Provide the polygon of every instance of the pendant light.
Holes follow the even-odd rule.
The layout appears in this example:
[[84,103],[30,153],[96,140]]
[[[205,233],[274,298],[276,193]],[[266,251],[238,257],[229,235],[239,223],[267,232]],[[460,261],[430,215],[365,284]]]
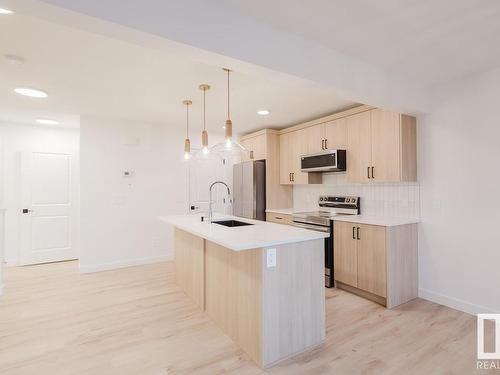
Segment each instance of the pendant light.
[[223,68],[223,70],[227,72],[227,119],[225,123],[225,134],[226,146],[227,148],[231,148],[232,144],[232,122],[230,118],[230,74],[231,70],[227,68]]
[[188,160],[191,156],[191,143],[189,137],[189,106],[193,104],[191,100],[185,100],[182,102],[186,107],[186,137],[184,145],[184,152],[185,150],[184,158]]
[[208,146],[208,133],[206,129],[206,91],[210,89],[210,86],[207,84],[200,84],[199,89],[203,91],[203,121],[202,142],[202,150],[205,155],[209,153]]

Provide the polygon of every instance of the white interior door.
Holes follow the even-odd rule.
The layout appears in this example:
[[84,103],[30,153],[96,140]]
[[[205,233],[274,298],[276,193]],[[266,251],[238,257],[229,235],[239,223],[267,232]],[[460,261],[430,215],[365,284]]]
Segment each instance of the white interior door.
[[77,222],[74,202],[72,182],[73,164],[74,159],[71,154],[55,153],[32,152],[22,154],[21,163],[21,192],[22,196],[21,209],[21,264],[24,265],[77,259],[77,250],[75,244],[75,235]]

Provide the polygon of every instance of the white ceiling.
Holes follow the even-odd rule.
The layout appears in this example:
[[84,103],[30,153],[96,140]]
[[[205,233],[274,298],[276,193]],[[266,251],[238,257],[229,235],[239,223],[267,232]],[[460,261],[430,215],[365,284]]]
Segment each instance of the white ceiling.
[[217,0],[261,21],[320,43],[325,46],[379,67],[390,72],[403,75],[429,86],[443,83],[451,79],[458,78],[500,66],[500,1],[496,0],[348,0],[315,0],[301,1],[279,0],[253,0],[249,1],[233,0]]
[[[202,94],[197,88],[200,83],[209,83],[214,88],[207,93],[207,117],[209,128],[220,130],[225,119],[226,79],[220,66],[207,64],[191,59],[188,52],[182,55],[177,48],[171,51],[148,48],[47,21],[17,12],[0,18],[0,121],[12,121],[32,124],[36,118],[43,117],[59,120],[62,126],[77,127],[79,116],[93,116],[183,127],[185,123],[185,112],[181,101],[186,98],[193,99],[192,130],[201,128],[202,110]],[[355,104],[342,98],[333,90],[305,80],[272,73],[264,69],[254,68],[251,74],[236,71],[232,76],[232,114],[235,130],[240,133],[268,126],[281,127],[349,107]],[[13,88],[21,86],[40,88],[50,93],[47,100],[30,99],[13,94]],[[26,61],[23,65],[11,65],[4,59],[3,54],[12,54],[20,56]],[[256,114],[257,109],[268,109],[272,112],[270,116],[262,117]]]

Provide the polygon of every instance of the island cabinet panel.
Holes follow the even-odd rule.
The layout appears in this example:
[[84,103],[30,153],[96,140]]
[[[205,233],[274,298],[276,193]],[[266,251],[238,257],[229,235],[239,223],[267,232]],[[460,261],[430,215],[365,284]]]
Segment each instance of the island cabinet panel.
[[268,268],[266,264],[266,257],[262,256],[263,281],[262,287],[263,298],[263,346],[262,363],[263,367],[267,367],[283,359],[320,344],[325,341],[325,315],[324,260],[324,239],[277,246],[277,262],[276,267]]
[[185,292],[189,296],[199,305],[201,309],[204,309],[205,296],[204,289],[205,278],[204,271],[205,268],[204,263],[205,259],[204,240],[197,236],[176,228],[175,231],[175,256],[176,278],[176,282]]
[[205,291],[206,295],[206,312],[223,330],[229,336],[257,363],[262,363],[262,291],[262,249],[251,250],[236,252],[206,240],[206,257],[205,261],[206,279]]
[[268,367],[277,362],[323,342],[325,338],[325,301],[323,273],[324,267],[324,240],[317,240],[274,246],[277,255],[275,267],[267,267],[267,250],[262,248],[242,251],[233,251],[206,240],[205,267],[205,300],[206,312],[260,367]]

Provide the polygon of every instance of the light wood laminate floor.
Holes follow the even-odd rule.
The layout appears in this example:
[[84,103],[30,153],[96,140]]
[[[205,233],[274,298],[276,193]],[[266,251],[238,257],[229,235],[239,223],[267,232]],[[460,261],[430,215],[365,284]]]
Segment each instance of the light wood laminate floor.
[[[260,369],[176,286],[173,263],[163,263],[85,275],[79,274],[76,262],[6,269],[6,292],[0,299],[0,375],[38,374],[146,375],[173,374],[217,374],[221,373],[252,374],[468,374],[476,372],[476,319],[472,316],[422,300],[416,300],[390,311],[378,305],[340,290],[327,290],[327,339],[325,344],[264,371]],[[477,373],[489,373],[478,369]]]

